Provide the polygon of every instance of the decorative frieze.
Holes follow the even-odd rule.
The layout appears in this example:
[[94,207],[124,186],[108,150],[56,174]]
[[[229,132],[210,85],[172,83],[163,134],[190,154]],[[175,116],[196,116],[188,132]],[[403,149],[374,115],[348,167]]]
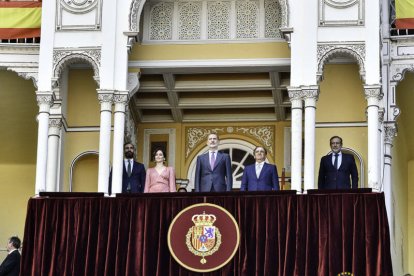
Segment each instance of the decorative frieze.
[[[279,30],[287,22],[287,18],[280,18],[286,15],[287,5],[286,1],[268,0],[237,0],[215,1],[208,0],[192,1],[166,1],[152,0],[145,10],[148,15],[149,20],[143,23],[148,25],[144,26],[144,40],[163,41],[186,41],[207,40],[211,39],[218,40],[247,40],[255,38],[270,39],[280,39],[281,37]],[[135,19],[133,19],[131,24],[135,29]],[[140,12],[135,10],[130,13],[135,14]]]
[[237,134],[241,135],[248,136],[259,142],[268,149],[269,153],[273,154],[274,150],[274,126],[243,127],[239,127],[230,126],[226,127],[207,127],[203,128],[197,127],[191,127],[186,129],[186,158],[188,158],[194,149],[199,145],[206,142],[207,138],[210,133],[216,133],[220,135],[227,134]]

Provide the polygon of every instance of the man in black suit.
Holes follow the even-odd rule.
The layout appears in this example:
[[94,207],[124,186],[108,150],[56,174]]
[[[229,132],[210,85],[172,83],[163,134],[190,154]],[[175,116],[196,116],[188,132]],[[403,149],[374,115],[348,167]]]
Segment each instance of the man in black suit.
[[[143,164],[138,162],[134,161],[134,157],[135,149],[134,145],[130,143],[126,143],[124,146],[124,161],[122,183],[122,193],[141,193],[144,191],[146,174],[145,168]],[[111,194],[112,190],[112,171],[111,171],[109,184],[109,188],[108,193]]]
[[332,153],[322,157],[320,163],[318,182],[319,189],[343,189],[358,188],[358,173],[354,157],[350,154],[342,153],[342,138],[338,136],[333,136],[330,140],[330,145]]
[[231,191],[233,182],[230,156],[227,154],[218,152],[219,139],[218,134],[214,133],[208,134],[207,144],[209,148],[209,152],[206,153],[197,157],[196,169],[195,176],[195,192],[226,191]]
[[19,238],[15,236],[14,236],[9,239],[7,246],[8,255],[0,266],[0,276],[19,276],[20,270],[20,258],[21,258],[20,254],[18,250],[21,246],[21,242]]

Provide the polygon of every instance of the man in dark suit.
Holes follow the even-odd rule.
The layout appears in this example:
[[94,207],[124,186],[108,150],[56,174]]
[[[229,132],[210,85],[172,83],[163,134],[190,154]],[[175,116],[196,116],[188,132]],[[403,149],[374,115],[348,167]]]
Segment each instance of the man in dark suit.
[[14,236],[9,239],[7,246],[8,255],[0,266],[0,276],[19,276],[20,270],[20,258],[21,258],[20,254],[18,250],[21,246],[21,242],[19,238],[15,236]]
[[350,154],[346,154],[341,152],[342,144],[342,138],[338,136],[333,136],[330,140],[330,145],[332,153],[321,158],[319,171],[318,184],[319,189],[343,189],[358,188],[358,173],[354,157]]
[[[141,193],[144,191],[145,183],[146,173],[144,165],[133,160],[135,151],[134,145],[130,143],[126,143],[124,146],[124,161],[122,183],[122,193]],[[112,190],[112,172],[111,170],[109,188],[108,193],[111,194]]]
[[240,191],[262,191],[279,190],[279,183],[277,169],[275,165],[269,164],[265,162],[267,154],[267,150],[263,147],[257,146],[253,152],[254,157],[256,161],[254,164],[246,166],[243,173]]
[[207,144],[209,148],[209,152],[199,156],[197,158],[195,177],[195,191],[198,192],[223,191],[231,191],[233,182],[232,175],[230,155],[218,152],[219,138],[216,133],[212,133],[208,135]]

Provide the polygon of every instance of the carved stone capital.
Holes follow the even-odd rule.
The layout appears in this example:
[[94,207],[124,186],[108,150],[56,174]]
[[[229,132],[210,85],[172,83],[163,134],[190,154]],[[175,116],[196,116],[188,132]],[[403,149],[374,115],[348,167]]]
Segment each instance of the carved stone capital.
[[377,100],[381,100],[383,96],[383,94],[381,91],[381,86],[379,85],[365,85],[364,87],[365,97],[368,101],[371,98],[373,98]]
[[291,102],[297,100],[302,100],[302,89],[299,87],[288,87],[288,94]]
[[113,98],[113,102],[116,104],[122,104],[126,105],[128,101],[128,92],[123,92],[125,93],[114,93]]
[[113,93],[98,93],[98,99],[101,104],[105,103],[109,103],[111,104],[113,103],[114,95]]
[[49,128],[57,128],[59,131],[61,128],[63,123],[61,118],[49,118]]
[[397,136],[398,129],[395,123],[391,123],[393,124],[387,124],[384,128],[385,135],[384,138],[385,143],[393,145],[393,140],[395,136]]
[[312,99],[318,100],[319,94],[319,89],[316,85],[315,87],[306,87],[302,88],[302,96],[305,100],[309,98]]
[[50,107],[53,103],[53,97],[51,93],[36,93],[36,98],[38,105],[39,106],[46,105]]

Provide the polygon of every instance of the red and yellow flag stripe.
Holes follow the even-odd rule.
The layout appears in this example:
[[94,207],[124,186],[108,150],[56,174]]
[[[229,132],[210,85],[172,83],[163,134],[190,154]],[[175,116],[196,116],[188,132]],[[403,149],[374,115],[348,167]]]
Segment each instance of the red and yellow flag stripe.
[[15,2],[0,2],[0,39],[12,39],[25,38],[40,37],[41,17],[41,2],[17,1]]
[[395,22],[397,30],[398,29],[414,29],[414,0],[395,0],[396,18],[396,22]]

